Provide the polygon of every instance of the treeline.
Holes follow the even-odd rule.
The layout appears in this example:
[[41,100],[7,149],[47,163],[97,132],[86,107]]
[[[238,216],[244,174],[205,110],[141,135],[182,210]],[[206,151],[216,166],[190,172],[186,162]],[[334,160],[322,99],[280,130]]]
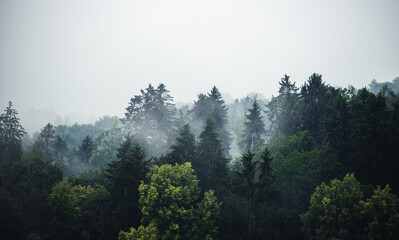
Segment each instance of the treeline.
[[207,94],[200,94],[192,106],[176,107],[169,92],[162,83],[157,88],[150,85],[129,100],[124,119],[105,117],[92,125],[54,126],[48,123],[34,139],[27,139],[11,102],[0,117],[0,209],[0,239],[253,239],[397,239],[399,226],[398,176],[399,164],[399,95],[386,87],[376,94],[366,89],[338,88],[327,85],[319,74],[314,74],[299,88],[286,74],[280,81],[279,94],[268,101],[256,97],[241,99],[227,106],[216,86]]

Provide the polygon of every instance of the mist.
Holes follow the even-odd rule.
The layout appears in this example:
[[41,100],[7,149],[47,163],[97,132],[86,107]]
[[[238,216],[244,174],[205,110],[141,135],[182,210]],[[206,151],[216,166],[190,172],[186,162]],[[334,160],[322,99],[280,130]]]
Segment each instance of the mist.
[[269,98],[277,93],[279,79],[286,73],[298,82],[304,82],[312,72],[322,73],[325,80],[334,86],[345,86],[365,87],[373,78],[381,82],[390,81],[398,76],[399,31],[397,27],[399,3],[393,0],[383,1],[361,0],[349,1],[282,1],[276,2],[202,1],[197,3],[184,1],[81,1],[41,0],[35,1],[5,0],[0,3],[0,96],[1,107],[11,100],[22,114],[30,109],[53,109],[62,116],[73,113],[90,116],[114,115],[122,118],[124,109],[120,107],[126,105],[133,93],[149,83],[157,84],[164,83],[173,94],[176,102],[192,103],[199,92],[207,92],[214,84],[224,93],[230,94],[233,99],[240,98],[255,90]]

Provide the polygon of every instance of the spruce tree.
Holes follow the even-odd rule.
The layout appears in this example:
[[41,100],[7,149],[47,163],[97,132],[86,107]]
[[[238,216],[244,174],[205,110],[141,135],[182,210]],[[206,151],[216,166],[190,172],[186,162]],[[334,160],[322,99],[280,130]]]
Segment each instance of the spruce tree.
[[261,117],[261,109],[255,100],[252,106],[252,108],[248,110],[248,114],[246,116],[247,121],[244,123],[245,127],[240,144],[242,150],[245,151],[249,149],[254,150],[261,148],[264,144],[263,136],[265,135],[265,128],[262,115]]
[[145,149],[152,155],[157,155],[166,151],[168,146],[170,145],[177,133],[176,120],[176,109],[173,103],[173,99],[170,95],[164,84],[160,84],[156,89],[150,84],[145,90],[141,90],[141,95],[136,95],[130,100],[129,105],[126,109],[125,118],[121,119],[123,124],[124,124],[125,134],[134,136]]
[[165,156],[165,161],[162,163],[168,163],[174,165],[175,163],[182,164],[186,162],[191,162],[194,170],[199,167],[198,162],[198,157],[197,148],[194,135],[191,131],[189,124],[185,124],[180,131],[178,136],[176,137],[175,142],[170,148],[171,152]]
[[2,162],[7,165],[20,160],[22,153],[22,148],[21,139],[26,133],[24,129],[20,124],[17,116],[18,112],[14,109],[11,101],[9,101],[9,105],[6,108],[4,113],[0,115],[0,159],[0,163]]
[[298,89],[295,84],[290,81],[290,76],[284,75],[284,78],[281,78],[280,83],[279,94],[277,97],[273,97],[270,102],[266,105],[267,109],[266,113],[271,124],[269,136],[270,134],[271,139],[275,139],[277,137],[281,134],[292,135],[296,133],[299,129],[298,113],[299,97],[297,93]]
[[44,157],[48,160],[52,161],[53,159],[53,151],[55,139],[56,138],[55,133],[55,129],[53,125],[49,123],[41,130],[36,140],[34,145],[42,152]]
[[[211,92],[206,95],[204,94],[198,94],[198,101],[195,102],[193,108],[190,112],[192,120],[191,120],[195,125],[200,126],[205,123],[207,118],[209,118],[214,122],[215,130],[218,135],[219,139],[222,143],[223,151],[226,156],[230,156],[229,154],[231,138],[231,134],[227,128],[227,108],[223,99],[218,89],[214,86],[211,90]],[[200,128],[195,128],[194,133],[198,136],[202,129]]]
[[95,149],[95,145],[90,136],[88,134],[83,140],[81,145],[79,147],[79,155],[81,160],[86,164],[88,164],[93,154],[93,152]]
[[127,138],[118,150],[117,157],[120,160],[109,163],[106,172],[106,176],[110,183],[107,187],[112,197],[111,202],[113,209],[112,213],[113,225],[114,223],[113,230],[115,233],[121,230],[127,230],[131,227],[137,227],[139,224],[141,216],[138,204],[139,195],[138,188],[148,170],[149,165],[144,150],[139,145],[132,142],[131,138]]

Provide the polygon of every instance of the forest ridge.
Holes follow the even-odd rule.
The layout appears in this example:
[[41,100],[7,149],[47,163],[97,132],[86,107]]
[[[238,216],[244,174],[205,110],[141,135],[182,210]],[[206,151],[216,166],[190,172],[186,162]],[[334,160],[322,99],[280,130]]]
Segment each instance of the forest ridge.
[[19,122],[18,113],[11,102],[0,116],[0,239],[155,239],[399,239],[399,174],[399,78],[387,83],[371,82],[369,89],[341,88],[331,86],[324,82],[321,75],[314,73],[300,87],[286,75],[280,80],[278,94],[268,101],[255,95],[227,105],[216,85],[207,93],[201,93],[192,106],[176,107],[172,97],[164,84],[147,86],[129,100],[124,118],[104,117],[94,124],[55,125],[47,124],[33,138],[29,138]]

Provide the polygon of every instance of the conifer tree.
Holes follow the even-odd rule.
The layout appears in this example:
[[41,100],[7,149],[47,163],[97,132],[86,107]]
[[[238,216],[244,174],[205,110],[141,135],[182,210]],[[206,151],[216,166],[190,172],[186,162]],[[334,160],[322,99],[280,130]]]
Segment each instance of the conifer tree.
[[253,209],[255,201],[256,187],[255,173],[257,166],[257,162],[253,160],[255,154],[249,150],[243,154],[241,160],[243,168],[242,171],[236,172],[239,178],[239,181],[235,183],[234,187],[237,194],[241,196],[245,199],[245,214],[247,226],[247,235],[249,240],[253,239],[253,232],[254,216]]
[[284,74],[284,78],[281,78],[280,83],[279,94],[277,97],[273,97],[270,102],[266,105],[267,109],[266,113],[271,124],[269,136],[270,134],[271,139],[275,139],[277,137],[281,134],[292,135],[296,133],[299,129],[299,124],[298,119],[299,115],[298,108],[299,100],[298,89],[295,84],[290,81],[290,76]]
[[125,134],[134,136],[147,151],[152,155],[157,155],[163,153],[171,143],[177,132],[177,128],[175,125],[176,109],[173,103],[173,99],[170,95],[164,84],[160,84],[156,89],[150,83],[147,89],[141,91],[141,95],[136,95],[130,100],[129,105],[126,109],[125,118],[121,120],[125,127]]
[[[203,94],[198,95],[198,101],[195,102],[192,111],[191,109],[192,121],[199,126],[205,123],[207,118],[209,118],[214,122],[215,130],[219,137],[219,139],[222,143],[223,151],[226,156],[230,156],[229,154],[231,138],[231,134],[227,128],[227,108],[223,99],[218,89],[214,86],[211,90],[207,95]],[[194,129],[195,134],[199,134],[202,129]]]
[[52,160],[53,156],[53,151],[55,138],[55,130],[53,125],[49,123],[40,131],[39,135],[35,141],[35,146],[42,152],[44,157],[48,160]]
[[244,123],[245,127],[244,132],[242,136],[242,140],[240,144],[242,150],[245,151],[249,149],[254,150],[261,148],[264,144],[264,139],[261,137],[265,135],[265,128],[263,120],[263,118],[261,115],[261,109],[255,100],[253,104],[251,109],[248,110],[249,113],[246,116],[247,121]]
[[1,147],[0,156],[0,161],[7,164],[11,164],[13,162],[20,160],[22,152],[22,148],[21,139],[26,133],[24,129],[20,124],[17,116],[18,112],[14,109],[11,101],[9,101],[9,105],[6,108],[4,113],[0,115],[0,149]]
[[181,164],[187,162],[191,162],[195,170],[198,166],[198,158],[197,147],[195,141],[195,137],[190,128],[189,124],[185,124],[180,131],[178,136],[176,137],[175,142],[170,148],[171,152],[165,156],[166,159],[164,163],[168,163],[173,165],[176,163]]
[[90,159],[92,156],[95,149],[95,145],[90,136],[88,134],[83,140],[81,145],[79,147],[79,155],[81,159],[84,163],[88,164]]
[[123,144],[119,147],[117,155],[118,161],[114,161],[108,164],[109,167],[106,171],[106,176],[110,183],[107,190],[111,193],[112,198],[113,214],[112,212],[114,225],[113,230],[118,233],[121,230],[127,230],[132,226],[137,227],[141,216],[138,206],[138,201],[139,197],[138,188],[141,180],[143,180],[148,170],[148,161],[145,160],[146,156],[145,152],[139,145],[132,142],[131,138],[127,138]]

